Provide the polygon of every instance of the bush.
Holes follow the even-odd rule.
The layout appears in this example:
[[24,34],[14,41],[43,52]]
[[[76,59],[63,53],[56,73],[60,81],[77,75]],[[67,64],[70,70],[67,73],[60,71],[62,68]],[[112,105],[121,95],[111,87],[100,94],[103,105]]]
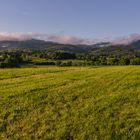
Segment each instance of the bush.
[[131,59],[130,62],[131,65],[140,65],[140,58],[133,58],[135,59]]
[[66,62],[62,62],[60,66],[72,66],[72,61],[68,61]]
[[107,63],[107,65],[118,65],[118,61],[120,61],[116,58],[108,58]]
[[7,68],[14,67],[19,67],[21,63],[22,65],[23,61],[23,60],[20,53],[16,52],[6,52],[8,53],[4,53],[1,57],[0,67],[2,68],[9,67]]
[[34,64],[36,65],[55,65],[55,62],[38,62],[36,63]]
[[65,64],[68,66],[72,66],[72,61],[69,61]]
[[130,60],[127,58],[121,58],[118,63],[120,65],[129,65],[130,64]]
[[62,61],[61,63],[61,61],[56,61],[56,66],[61,66]]

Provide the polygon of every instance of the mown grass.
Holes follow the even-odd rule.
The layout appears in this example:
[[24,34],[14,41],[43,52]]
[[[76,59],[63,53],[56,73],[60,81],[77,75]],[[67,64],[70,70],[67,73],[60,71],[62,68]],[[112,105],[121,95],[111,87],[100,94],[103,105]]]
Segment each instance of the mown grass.
[[4,69],[0,69],[0,139],[16,140],[17,139],[40,139],[51,140],[57,139],[68,140],[72,139],[81,140],[97,140],[103,140],[140,139],[140,66],[117,66],[115,67],[95,67],[48,67],[34,68]]

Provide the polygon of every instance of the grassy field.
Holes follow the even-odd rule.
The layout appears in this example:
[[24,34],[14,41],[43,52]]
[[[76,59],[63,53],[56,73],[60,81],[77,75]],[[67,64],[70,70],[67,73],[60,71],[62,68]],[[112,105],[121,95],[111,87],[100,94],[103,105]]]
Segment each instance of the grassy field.
[[58,140],[103,140],[140,139],[140,66],[118,66],[116,67],[48,67],[34,68],[4,69],[0,69],[0,140],[24,139],[31,140],[29,139]]

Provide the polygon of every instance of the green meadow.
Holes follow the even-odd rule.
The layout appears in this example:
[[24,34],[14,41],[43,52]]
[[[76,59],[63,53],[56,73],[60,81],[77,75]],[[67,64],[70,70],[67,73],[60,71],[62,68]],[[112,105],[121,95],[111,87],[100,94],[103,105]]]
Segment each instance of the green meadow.
[[110,66],[108,67],[48,67],[26,68],[0,69],[0,140],[34,140],[38,139],[45,140],[121,140],[140,139],[140,66]]

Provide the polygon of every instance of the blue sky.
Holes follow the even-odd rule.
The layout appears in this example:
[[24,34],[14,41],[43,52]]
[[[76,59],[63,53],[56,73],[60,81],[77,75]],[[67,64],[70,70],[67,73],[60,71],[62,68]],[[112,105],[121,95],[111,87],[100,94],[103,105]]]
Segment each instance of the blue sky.
[[46,34],[53,34],[62,35],[73,36],[92,39],[95,38],[107,38],[105,37],[113,38],[121,36],[126,36],[135,33],[139,34],[140,32],[140,0],[0,0],[0,32],[18,32],[23,33],[30,32]]

